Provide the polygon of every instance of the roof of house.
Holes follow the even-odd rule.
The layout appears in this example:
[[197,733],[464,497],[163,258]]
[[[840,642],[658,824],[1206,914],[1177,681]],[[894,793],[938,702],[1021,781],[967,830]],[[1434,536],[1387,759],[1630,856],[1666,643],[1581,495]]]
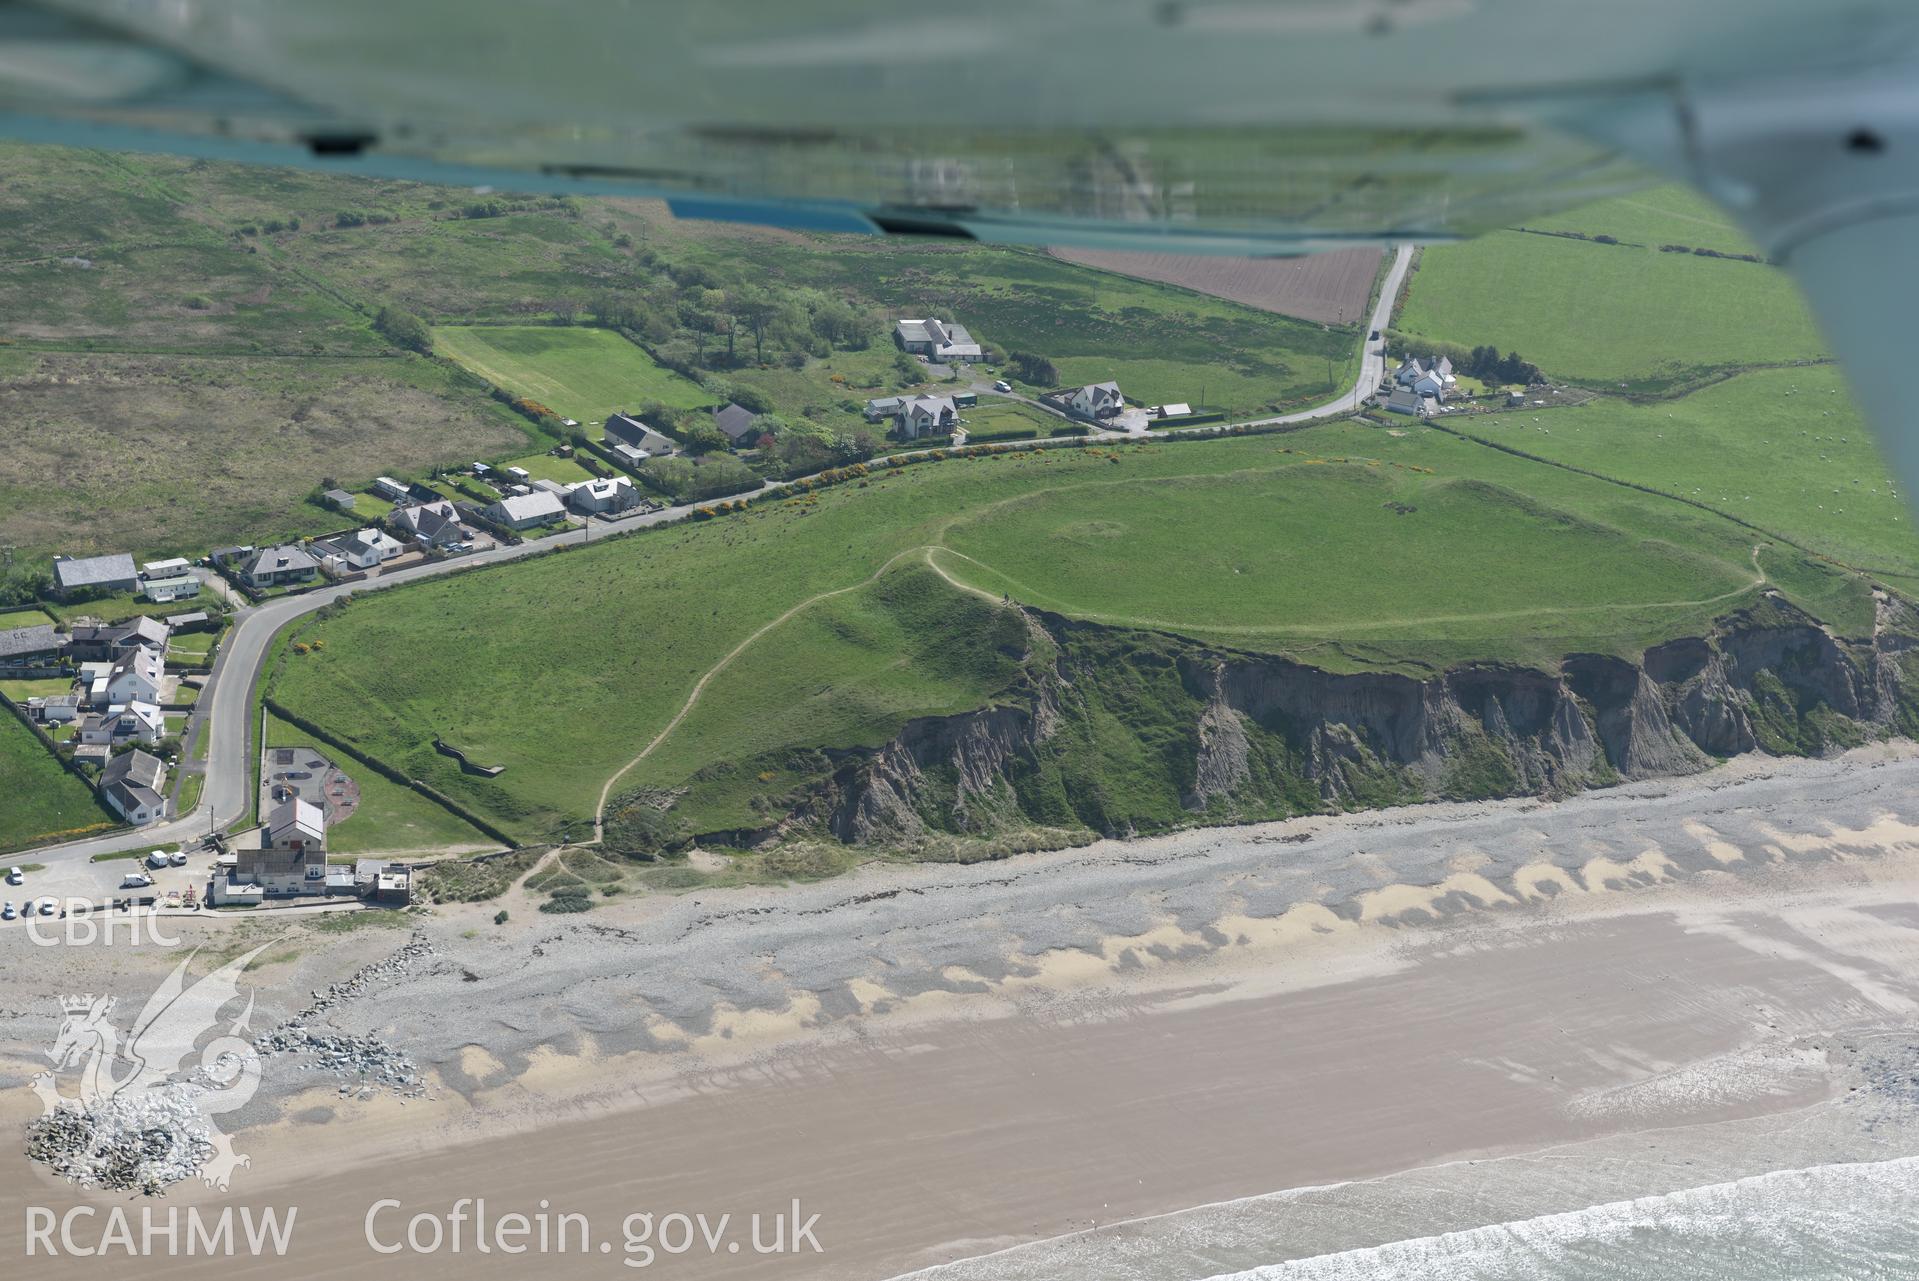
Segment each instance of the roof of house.
[[903,397],[896,413],[906,415],[921,413],[936,417],[943,414],[956,412],[956,407],[952,396],[926,396]]
[[204,611],[194,611],[167,616],[165,620],[170,629],[176,629],[186,626],[206,622],[209,615]]
[[457,511],[449,500],[441,500],[396,509],[391,518],[399,526],[408,531],[429,539],[435,536],[448,525],[458,523]]
[[564,514],[564,505],[555,494],[542,490],[524,494],[504,497],[491,506],[504,515],[510,523]]
[[140,749],[135,749],[112,758],[103,769],[101,780],[103,786],[122,784],[153,789],[159,788],[164,781],[165,767],[158,758]]
[[0,658],[64,649],[70,642],[68,637],[57,633],[51,624],[0,630]]
[[626,476],[597,478],[575,483],[567,487],[567,493],[582,492],[597,500],[612,498],[623,490],[633,490],[633,482]]
[[128,642],[145,645],[164,646],[170,635],[170,625],[151,616],[141,615],[119,626],[119,638]]
[[87,586],[132,579],[137,576],[131,553],[116,553],[106,555],[81,558],[67,558],[56,560],[53,566],[56,583],[63,588]]
[[1075,394],[1084,394],[1092,404],[1098,405],[1110,402],[1118,403],[1123,399],[1116,382],[1108,381],[1082,386]]
[[189,562],[184,558],[175,557],[162,559],[145,563],[141,568],[142,575],[149,578],[158,577],[172,577],[185,572],[189,567]]
[[755,432],[754,425],[758,416],[735,403],[730,403],[714,412],[714,425],[732,441],[736,443]]
[[261,549],[245,562],[244,572],[251,576],[263,573],[297,573],[317,570],[318,562],[302,548],[291,544]]
[[392,544],[396,541],[379,529],[368,527],[356,531],[343,542],[343,550],[351,552],[377,552]]
[[164,663],[159,650],[146,645],[138,645],[129,649],[113,662],[110,671],[110,678],[131,671],[157,682],[164,674]]
[[325,837],[325,819],[323,809],[311,802],[295,797],[282,802],[270,812],[266,826],[268,839],[273,845],[285,845],[289,839],[299,838],[310,844],[323,844]]

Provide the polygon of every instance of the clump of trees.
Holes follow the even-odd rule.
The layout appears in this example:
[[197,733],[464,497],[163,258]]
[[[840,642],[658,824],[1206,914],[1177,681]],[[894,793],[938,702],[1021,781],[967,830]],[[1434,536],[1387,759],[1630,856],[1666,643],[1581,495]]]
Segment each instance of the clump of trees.
[[1060,375],[1054,363],[1048,358],[1027,352],[1012,351],[1007,358],[1017,378],[1021,381],[1030,385],[1046,387],[1054,387],[1060,384]]
[[1518,353],[1509,351],[1502,356],[1493,345],[1483,345],[1472,348],[1463,362],[1455,362],[1461,372],[1486,382],[1529,384],[1541,380],[1541,374],[1537,366],[1523,359]]
[[429,327],[417,314],[389,305],[381,308],[373,323],[374,329],[395,345],[429,355],[432,348]]

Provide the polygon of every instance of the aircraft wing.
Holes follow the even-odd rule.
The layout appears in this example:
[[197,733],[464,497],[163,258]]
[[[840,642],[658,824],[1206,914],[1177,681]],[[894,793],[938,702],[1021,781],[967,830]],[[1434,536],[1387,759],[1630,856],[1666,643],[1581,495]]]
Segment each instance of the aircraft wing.
[[1919,8],[1904,0],[1854,0],[1842,9],[1795,0],[1122,0],[976,0],[949,9],[846,0],[738,0],[706,5],[629,0],[46,0],[0,4],[0,137],[335,169],[467,186],[660,196],[678,213],[810,229],[1237,254],[1295,254],[1359,243],[1457,239],[1667,177],[1688,181],[1722,202],[1762,246],[1800,278],[1909,492],[1919,492],[1919,432],[1904,407],[1899,322],[1919,265]]

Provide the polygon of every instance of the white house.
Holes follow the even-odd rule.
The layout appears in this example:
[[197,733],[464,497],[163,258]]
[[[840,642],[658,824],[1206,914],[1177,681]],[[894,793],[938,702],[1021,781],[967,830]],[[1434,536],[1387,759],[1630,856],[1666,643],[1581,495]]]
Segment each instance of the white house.
[[106,675],[104,686],[105,701],[110,705],[123,706],[136,702],[159,703],[161,686],[164,676],[164,660],[159,650],[143,645],[128,650],[113,662]]
[[393,478],[381,475],[373,482],[373,489],[379,496],[395,502],[404,501],[408,495],[407,485]]
[[1065,400],[1071,410],[1091,420],[1115,416],[1124,408],[1124,400],[1116,382],[1109,381],[1104,383],[1091,384],[1075,389]]
[[541,490],[502,498],[483,510],[489,520],[516,531],[530,529],[552,524],[564,518],[567,508],[555,494]]
[[955,322],[927,319],[902,319],[896,322],[894,337],[897,345],[905,351],[943,363],[974,363],[984,359],[983,349],[963,326]]
[[166,735],[165,717],[155,703],[135,701],[123,707],[114,706],[104,713],[94,713],[78,719],[74,736],[83,744],[103,744],[115,746],[132,740],[151,745]]
[[567,486],[566,501],[574,511],[584,514],[616,513],[626,511],[637,505],[639,501],[638,491],[629,478],[621,477],[595,478]]
[[144,579],[141,585],[141,594],[154,603],[167,603],[196,596],[201,589],[201,581],[189,572],[183,572],[169,577]]
[[128,822],[137,825],[149,823],[164,816],[166,807],[164,796],[166,777],[165,767],[159,759],[137,748],[113,758],[106,764],[100,778],[101,794],[108,804]]
[[340,544],[339,557],[344,564],[355,570],[367,570],[404,553],[406,546],[381,529],[369,527],[358,530]]
[[894,412],[895,431],[902,439],[911,440],[930,435],[944,435],[950,433],[957,420],[957,412],[953,396],[917,396],[903,399]]
[[1400,385],[1408,388],[1417,396],[1432,396],[1442,401],[1452,394],[1457,382],[1450,359],[1443,356],[1430,364],[1420,361],[1417,357],[1408,356],[1395,372],[1395,381]]

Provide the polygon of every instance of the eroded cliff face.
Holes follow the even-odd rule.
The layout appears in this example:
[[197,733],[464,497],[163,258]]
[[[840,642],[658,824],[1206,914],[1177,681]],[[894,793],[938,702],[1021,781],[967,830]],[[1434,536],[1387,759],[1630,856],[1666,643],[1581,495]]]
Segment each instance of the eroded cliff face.
[[1425,680],[1385,673],[1338,674],[1280,658],[1236,652],[1150,632],[1120,631],[1035,612],[1030,621],[1050,635],[1058,655],[1001,705],[961,715],[915,721],[879,750],[843,755],[830,783],[796,817],[817,821],[842,842],[909,846],[933,840],[988,843],[1021,831],[1128,835],[1194,823],[1254,821],[1297,813],[1438,799],[1569,793],[1622,780],[1691,773],[1743,751],[1818,755],[1919,727],[1919,676],[1906,667],[1919,630],[1909,608],[1888,598],[1872,638],[1842,639],[1780,599],[1721,620],[1709,635],[1656,645],[1637,663],[1602,655],[1568,654],[1555,673],[1505,665],[1467,665]]

